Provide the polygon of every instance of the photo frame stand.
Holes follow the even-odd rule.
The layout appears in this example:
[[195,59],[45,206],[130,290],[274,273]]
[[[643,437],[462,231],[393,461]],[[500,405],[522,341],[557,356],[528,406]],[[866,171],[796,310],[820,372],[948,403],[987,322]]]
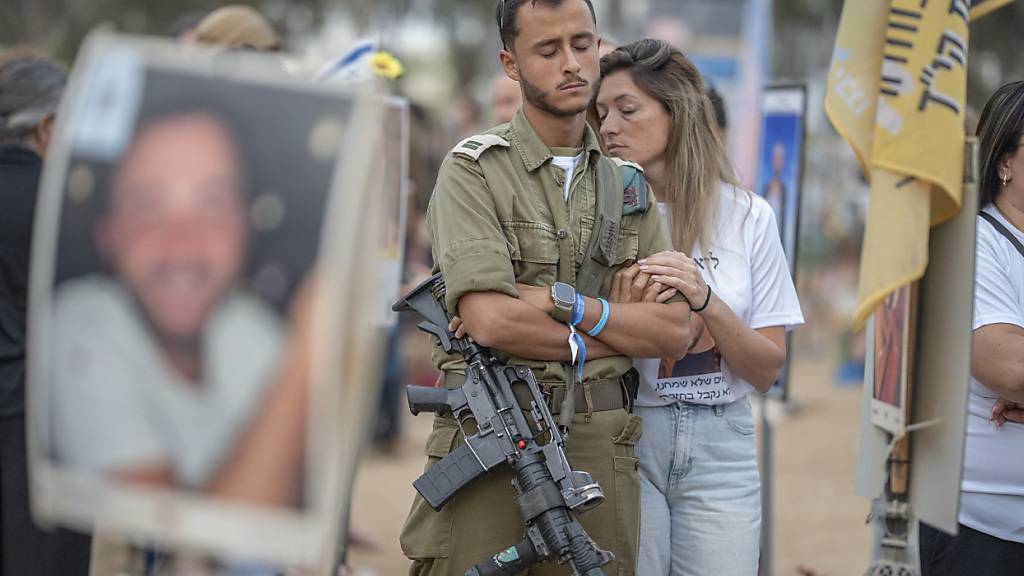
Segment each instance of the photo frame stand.
[[874,517],[880,528],[881,537],[877,561],[871,563],[864,576],[919,576],[919,571],[916,564],[910,541],[912,522],[912,516],[910,506],[904,499],[894,496],[884,502],[882,511]]
[[[876,521],[871,560],[866,576],[919,576],[918,525],[922,521],[944,532],[956,534],[966,411],[966,386],[969,370],[972,306],[959,306],[972,301],[974,276],[973,261],[976,215],[970,207],[977,205],[977,138],[968,137],[964,149],[963,210],[953,219],[932,230],[928,251],[934,257],[919,285],[919,297],[912,298],[911,325],[917,330],[909,348],[912,361],[905,401],[905,424],[898,435],[885,431],[870,419],[870,412],[861,418],[861,441],[855,492],[873,499],[871,517]],[[862,410],[871,410],[873,382],[865,382]],[[874,349],[874,318],[868,319],[868,350]],[[869,354],[867,374],[875,374],[874,355]],[[962,263],[967,259],[972,264],[965,269]],[[875,468],[884,461],[884,471]],[[951,309],[951,301],[959,305]]]

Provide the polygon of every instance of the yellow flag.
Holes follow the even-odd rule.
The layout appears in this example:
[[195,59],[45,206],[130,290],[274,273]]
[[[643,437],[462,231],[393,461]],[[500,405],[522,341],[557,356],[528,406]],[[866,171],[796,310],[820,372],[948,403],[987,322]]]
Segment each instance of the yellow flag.
[[871,186],[854,323],[859,328],[882,300],[895,289],[922,277],[927,266],[929,227],[953,216],[960,210],[966,98],[966,75],[969,19],[988,13],[1012,0],[881,0],[869,1],[857,0],[844,3],[825,99],[825,110],[838,132],[850,143]]
[[852,0],[845,3],[839,24],[824,104],[825,111],[836,130],[851,145],[866,178],[870,178],[871,172],[870,163],[874,131],[874,120],[876,112],[886,30],[884,25],[889,9],[889,1],[864,1]]

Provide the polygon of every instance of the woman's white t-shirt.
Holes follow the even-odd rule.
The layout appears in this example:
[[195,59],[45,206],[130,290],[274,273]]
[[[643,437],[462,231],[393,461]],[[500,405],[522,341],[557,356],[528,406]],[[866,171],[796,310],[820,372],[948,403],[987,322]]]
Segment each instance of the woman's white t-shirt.
[[[745,324],[755,329],[780,325],[788,329],[803,324],[804,320],[788,264],[781,243],[775,217],[769,204],[760,197],[723,183],[720,192],[716,226],[711,235],[711,248],[705,252],[698,245],[690,253],[702,271],[703,278],[713,290]],[[682,401],[708,405],[725,404],[745,397],[752,387],[749,383],[735,376],[716,348],[692,353],[677,362],[668,362],[657,359],[635,359],[634,364],[641,376],[637,404],[643,406],[660,406]],[[702,301],[692,304],[698,308]]]
[[[959,522],[969,527],[1002,539],[1024,543],[1024,424],[1008,422],[999,429],[989,419],[992,407],[999,397],[972,376],[969,382],[968,407],[960,513]],[[1024,328],[1024,257],[989,222],[977,217],[976,269],[974,302],[973,331],[991,324],[1008,324]],[[983,209],[994,216],[1024,244],[1024,234],[1015,228],[991,203]]]

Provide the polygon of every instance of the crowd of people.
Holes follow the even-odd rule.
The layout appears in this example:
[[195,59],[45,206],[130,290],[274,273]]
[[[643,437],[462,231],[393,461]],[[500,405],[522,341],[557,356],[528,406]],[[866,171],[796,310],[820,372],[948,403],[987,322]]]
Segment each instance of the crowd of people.
[[[772,203],[740,185],[726,150],[722,101],[687,55],[664,40],[645,39],[613,46],[603,42],[591,0],[500,0],[495,9],[501,69],[490,84],[492,129],[465,137],[442,158],[413,161],[414,207],[408,219],[406,288],[433,271],[443,274],[453,330],[495,350],[503,361],[530,367],[550,398],[553,414],[572,406],[566,451],[573,467],[589,472],[604,489],[604,503],[578,518],[598,547],[614,554],[604,573],[627,575],[751,575],[759,573],[762,500],[755,430],[749,395],[770,390],[788,358],[786,333],[804,322]],[[149,333],[178,345],[162,355],[171,371],[149,375],[169,396],[180,379],[201,382],[200,326],[206,316],[234,301],[224,297],[246,245],[245,210],[230,133],[213,118],[181,113],[145,128],[113,180],[106,235],[131,234],[134,241],[101,246],[130,283],[130,293],[89,278],[67,287],[57,320],[62,339],[96,328],[89,315],[99,307],[143,306],[150,326],[135,326],[141,346]],[[994,93],[979,121],[981,171],[971,380],[959,533],[956,537],[922,524],[920,546],[922,574],[1015,574],[1024,566],[1024,461],[1017,457],[1024,430],[1024,83],[1016,81]],[[0,575],[88,574],[91,542],[85,534],[40,529],[29,513],[24,401],[28,278],[35,200],[66,74],[60,66],[36,54],[8,53],[0,62]],[[492,472],[437,511],[417,494],[402,531],[401,546],[415,575],[458,575],[521,539],[524,529],[507,469]],[[151,241],[161,230],[133,222],[125,205],[138,200],[146,167],[168,169],[173,185],[196,194],[221,194],[231,225],[185,254],[213,272],[184,295],[162,270],[138,269],[139,252],[181,248]],[[56,441],[58,454],[151,483],[184,477],[193,489],[211,489],[219,473],[204,454],[167,452],[147,468],[118,468],[127,450],[152,457],[159,441],[130,435],[112,418],[105,436],[73,429]],[[247,50],[276,51],[283,45],[270,24],[249,8],[233,7],[212,13],[183,35],[187,40]],[[133,382],[68,371],[58,387],[60,418],[73,424],[81,406]],[[386,372],[378,439],[386,442],[397,433],[396,408],[401,381],[395,336]],[[439,414],[425,443],[428,468],[466,443],[458,422]],[[177,151],[195,156],[187,169],[146,164],[147,134],[173,131]],[[433,350],[441,387],[456,388],[467,378],[464,358]],[[216,451],[230,445],[237,423],[203,446]],[[262,322],[267,349],[280,347],[274,322]],[[207,166],[216,185],[176,181],[196,174]],[[186,195],[186,207],[204,213],[207,198]],[[566,574],[566,568],[544,563],[529,574]],[[299,489],[292,487],[259,497],[294,500]],[[276,384],[254,375],[253,386]]]

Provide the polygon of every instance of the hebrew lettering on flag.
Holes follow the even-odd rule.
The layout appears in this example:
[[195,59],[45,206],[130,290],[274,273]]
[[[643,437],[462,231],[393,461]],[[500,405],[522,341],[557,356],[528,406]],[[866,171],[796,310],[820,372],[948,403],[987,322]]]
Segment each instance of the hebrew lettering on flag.
[[893,0],[889,2],[845,2],[841,17],[825,100],[826,112],[837,131],[849,142],[871,187],[854,324],[860,326],[890,292],[920,278],[927,268],[929,227],[948,220],[959,211],[961,204],[969,22],[1007,4],[1010,0]]

